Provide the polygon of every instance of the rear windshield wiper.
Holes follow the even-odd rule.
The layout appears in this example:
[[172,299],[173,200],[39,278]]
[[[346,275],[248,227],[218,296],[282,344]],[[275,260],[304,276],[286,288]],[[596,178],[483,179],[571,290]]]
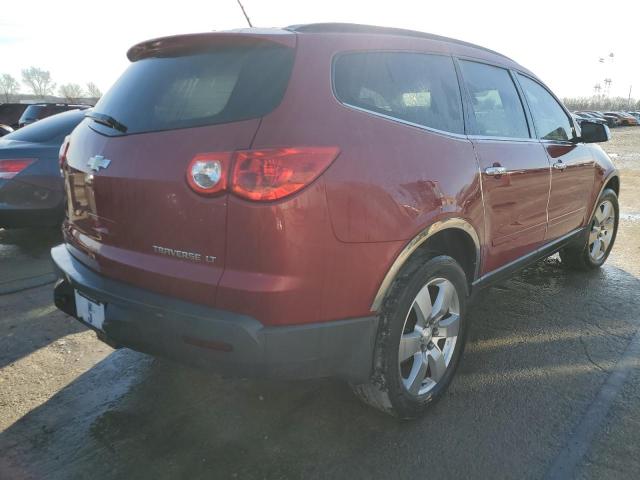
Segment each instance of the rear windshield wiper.
[[128,127],[121,123],[111,116],[106,114],[91,111],[85,114],[85,117],[91,118],[98,123],[105,125],[109,127],[117,130],[123,133],[126,133]]

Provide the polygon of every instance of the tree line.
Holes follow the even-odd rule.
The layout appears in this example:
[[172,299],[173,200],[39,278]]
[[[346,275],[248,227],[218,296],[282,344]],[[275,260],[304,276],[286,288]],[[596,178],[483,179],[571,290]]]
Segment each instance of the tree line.
[[[22,84],[27,87],[28,91],[39,98],[45,99],[48,95],[54,95],[57,90],[58,95],[70,103],[76,102],[82,98],[87,98],[98,99],[102,96],[102,92],[93,82],[89,82],[83,87],[76,83],[60,84],[56,91],[56,84],[53,80],[49,71],[33,66],[22,70]],[[0,75],[0,99],[5,102],[9,102],[20,93],[21,84],[16,78],[9,74],[5,73]]]
[[632,98],[618,97],[609,97],[598,95],[599,96],[564,98],[563,101],[565,105],[569,110],[576,111],[640,111],[640,100],[636,100]]

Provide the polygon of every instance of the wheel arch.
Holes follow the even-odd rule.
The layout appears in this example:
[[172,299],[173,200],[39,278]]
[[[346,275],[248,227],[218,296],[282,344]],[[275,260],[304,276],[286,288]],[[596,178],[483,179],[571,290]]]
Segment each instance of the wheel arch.
[[394,281],[403,268],[417,255],[427,250],[434,250],[441,254],[445,254],[450,256],[460,263],[467,276],[469,286],[477,277],[479,272],[481,256],[480,243],[479,237],[474,227],[467,221],[461,218],[455,217],[438,221],[426,227],[408,242],[398,255],[387,272],[375,296],[370,311],[378,311],[382,304]]
[[616,194],[619,198],[620,188],[620,179],[617,171],[611,172],[602,183],[602,185],[598,193],[593,200],[592,208],[590,212],[589,217],[587,217],[586,222],[593,217],[596,208],[598,204],[598,201],[605,189],[611,188]]
[[617,174],[614,174],[605,182],[603,190],[604,192],[604,189],[611,189],[615,192],[617,196],[619,196],[620,190],[620,180]]

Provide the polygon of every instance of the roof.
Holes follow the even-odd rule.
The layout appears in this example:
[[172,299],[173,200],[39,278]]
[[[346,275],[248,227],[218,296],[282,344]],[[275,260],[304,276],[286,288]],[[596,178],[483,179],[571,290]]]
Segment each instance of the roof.
[[302,33],[339,33],[391,35],[430,39],[479,49],[489,53],[495,54],[512,61],[509,57],[495,51],[469,42],[429,33],[406,29],[388,27],[384,27],[349,23],[316,23],[312,24],[302,24],[285,27],[285,30]]

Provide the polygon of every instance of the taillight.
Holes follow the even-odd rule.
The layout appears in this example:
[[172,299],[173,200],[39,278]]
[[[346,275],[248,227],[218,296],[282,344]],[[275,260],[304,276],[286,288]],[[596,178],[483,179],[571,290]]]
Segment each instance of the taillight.
[[62,169],[67,160],[67,153],[69,148],[70,142],[70,137],[71,136],[67,135],[64,140],[59,150],[59,167]]
[[222,152],[220,153],[204,153],[196,155],[189,164],[186,175],[188,184],[195,192],[205,195],[215,195],[226,190],[229,166],[232,156],[232,152]]
[[187,181],[191,188],[198,193],[206,195],[214,195],[226,189],[239,197],[255,201],[267,201],[280,199],[296,192],[307,186],[322,174],[337,157],[339,153],[338,147],[286,147],[228,152],[199,154],[190,163],[187,170]]
[[0,160],[0,179],[10,179],[14,177],[36,160],[34,159],[10,159],[6,160]]
[[236,152],[231,178],[231,191],[238,196],[248,199],[258,201],[276,200],[297,192],[311,183],[335,160],[339,151],[337,147],[289,147],[242,151]]

